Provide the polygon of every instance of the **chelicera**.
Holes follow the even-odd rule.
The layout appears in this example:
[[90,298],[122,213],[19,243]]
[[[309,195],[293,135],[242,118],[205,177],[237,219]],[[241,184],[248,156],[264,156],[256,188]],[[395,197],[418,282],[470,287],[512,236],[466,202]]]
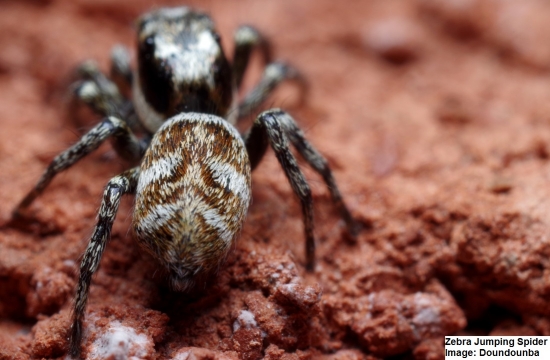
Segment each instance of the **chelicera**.
[[[270,53],[268,44],[258,31],[249,26],[241,26],[234,34],[235,48],[231,64],[225,56],[213,22],[208,15],[183,7],[160,9],[146,14],[138,20],[137,72],[131,70],[128,53],[124,48],[116,47],[112,55],[111,80],[89,62],[81,67],[82,80],[75,87],[76,96],[104,116],[103,120],[88,132],[75,144],[54,158],[35,186],[16,208],[15,215],[30,205],[58,173],[70,167],[109,139],[119,156],[138,165],[109,180],[104,191],[96,225],[82,260],[75,298],[69,351],[72,357],[80,357],[83,321],[92,276],[98,267],[123,195],[135,194],[132,228],[139,246],[155,258],[168,275],[171,287],[177,291],[187,291],[202,277],[219,267],[241,230],[251,198],[251,171],[256,168],[268,146],[272,148],[302,206],[306,243],[306,269],[313,270],[315,248],[312,200],[311,191],[290,149],[290,143],[313,169],[321,175],[329,190],[334,203],[353,234],[354,222],[344,203],[327,162],[307,140],[291,116],[278,108],[260,113],[247,133],[241,135],[235,126],[261,104],[278,83],[286,79],[297,79],[299,74],[291,67],[278,61],[267,64],[260,82],[239,104],[236,96],[253,50],[259,48],[268,60]],[[124,98],[116,82],[131,86],[133,102]]]

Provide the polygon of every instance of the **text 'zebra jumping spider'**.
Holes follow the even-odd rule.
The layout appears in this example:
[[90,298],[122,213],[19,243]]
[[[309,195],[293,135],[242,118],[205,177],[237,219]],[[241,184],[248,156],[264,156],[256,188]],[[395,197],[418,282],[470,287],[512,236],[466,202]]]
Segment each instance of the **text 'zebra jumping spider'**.
[[[333,201],[346,223],[350,233],[354,233],[354,222],[343,201],[326,161],[306,139],[290,115],[279,109],[268,110],[260,114],[246,133],[241,135],[234,125],[261,105],[277,84],[286,79],[298,79],[298,73],[290,66],[277,62],[270,63],[270,47],[258,31],[249,26],[240,26],[234,35],[235,47],[232,64],[225,56],[211,17],[184,7],[160,9],[143,15],[138,22],[137,71],[132,72],[127,50],[117,46],[112,53],[111,81],[89,62],[80,67],[83,80],[75,85],[75,96],[104,116],[103,120],[88,132],[75,144],[54,158],[39,180],[14,211],[15,216],[29,206],[59,172],[66,170],[110,138],[116,153],[136,166],[109,180],[105,188],[96,226],[83,256],[75,298],[69,350],[71,356],[80,358],[83,321],[92,276],[98,267],[123,195],[135,194],[132,229],[141,248],[150,253],[167,272],[171,287],[178,291],[189,290],[197,280],[215,270],[225,258],[241,229],[251,200],[251,171],[256,167],[270,144],[302,206],[306,243],[306,268],[313,270],[315,248],[312,200],[310,189],[289,148],[290,143],[313,169],[321,175],[329,190]],[[236,96],[253,49],[261,49],[267,64],[260,82],[239,104]],[[116,84],[131,87],[133,101],[126,100]]]

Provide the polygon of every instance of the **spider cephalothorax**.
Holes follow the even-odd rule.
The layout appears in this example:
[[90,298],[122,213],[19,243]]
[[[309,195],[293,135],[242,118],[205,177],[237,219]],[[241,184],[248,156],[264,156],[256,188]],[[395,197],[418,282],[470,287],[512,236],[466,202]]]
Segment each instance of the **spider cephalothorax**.
[[148,130],[155,132],[165,119],[181,112],[196,112],[212,114],[226,118],[237,109],[232,108],[236,85],[232,80],[231,66],[225,56],[212,20],[206,15],[183,7],[178,8],[165,8],[145,15],[140,19],[138,27],[138,70],[134,85],[135,109],[141,118],[148,118],[145,124]]
[[[69,351],[72,356],[79,357],[84,315],[92,275],[97,270],[123,194],[136,194],[132,225],[135,237],[140,246],[152,255],[167,274],[173,290],[184,291],[192,287],[195,282],[219,267],[240,232],[249,206],[251,193],[251,171],[257,166],[268,146],[272,148],[302,206],[306,241],[306,268],[313,269],[315,248],[311,191],[290,150],[291,143],[300,154],[323,178],[334,202],[352,233],[354,228],[352,218],[343,201],[326,161],[309,143],[290,115],[279,109],[265,111],[258,116],[248,133],[241,135],[233,125],[259,106],[280,81],[298,76],[296,71],[283,63],[268,63],[259,84],[237,105],[236,95],[253,48],[261,49],[266,60],[270,61],[269,45],[253,27],[243,26],[235,32],[235,49],[231,63],[226,59],[212,20],[206,15],[185,7],[159,9],[145,15],[138,22],[137,71],[131,72],[128,53],[118,47],[113,51],[111,77],[132,87],[133,101],[125,100],[117,86],[89,62],[81,67],[82,80],[75,87],[75,95],[105,117],[74,145],[54,158],[36,185],[14,210],[16,215],[32,203],[58,173],[68,168],[97,148],[108,138],[120,156],[138,165],[111,179],[105,188],[96,226],[82,260],[75,301]],[[134,133],[143,134],[139,139]]]

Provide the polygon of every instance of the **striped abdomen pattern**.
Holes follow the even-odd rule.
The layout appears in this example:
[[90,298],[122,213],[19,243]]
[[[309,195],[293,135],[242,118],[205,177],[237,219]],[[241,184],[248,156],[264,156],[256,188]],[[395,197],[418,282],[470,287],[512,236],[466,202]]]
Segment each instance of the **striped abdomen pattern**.
[[214,115],[195,113],[182,113],[166,121],[154,136],[141,164],[141,171],[138,183],[133,222],[133,229],[139,243],[169,271],[172,285],[176,290],[185,290],[192,285],[193,278],[215,269],[224,258],[242,227],[250,201],[251,172],[246,148],[238,131],[226,121]]

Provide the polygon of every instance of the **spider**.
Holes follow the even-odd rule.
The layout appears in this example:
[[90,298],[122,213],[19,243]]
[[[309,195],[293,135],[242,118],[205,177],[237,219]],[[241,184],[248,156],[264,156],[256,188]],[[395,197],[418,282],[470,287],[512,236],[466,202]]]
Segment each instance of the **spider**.
[[[251,171],[256,168],[269,144],[273,150],[302,206],[306,245],[306,268],[310,271],[314,268],[315,250],[312,198],[310,189],[289,147],[291,143],[313,169],[321,175],[329,190],[333,201],[352,235],[355,231],[354,221],[343,201],[327,162],[307,140],[291,116],[278,108],[261,112],[247,132],[241,136],[235,125],[259,106],[279,83],[286,79],[299,79],[298,71],[281,62],[268,63],[258,84],[239,104],[236,95],[253,51],[258,48],[270,62],[270,47],[265,38],[251,26],[240,26],[234,34],[235,47],[232,64],[225,56],[213,22],[208,15],[185,7],[159,9],[145,14],[137,22],[138,34],[137,71],[132,72],[128,53],[123,47],[115,47],[112,53],[111,80],[89,61],[81,67],[82,80],[75,84],[75,96],[104,116],[103,120],[84,135],[72,146],[54,158],[35,186],[14,210],[15,216],[30,205],[58,173],[69,168],[109,138],[118,155],[136,165],[111,179],[105,187],[96,225],[81,262],[70,334],[69,354],[80,358],[83,323],[91,278],[98,267],[123,195],[135,194],[132,228],[139,246],[150,254],[166,272],[171,286],[176,291],[187,291],[202,277],[214,271],[223,261],[241,229],[251,200]],[[124,99],[120,86],[131,86],[133,101]]]

